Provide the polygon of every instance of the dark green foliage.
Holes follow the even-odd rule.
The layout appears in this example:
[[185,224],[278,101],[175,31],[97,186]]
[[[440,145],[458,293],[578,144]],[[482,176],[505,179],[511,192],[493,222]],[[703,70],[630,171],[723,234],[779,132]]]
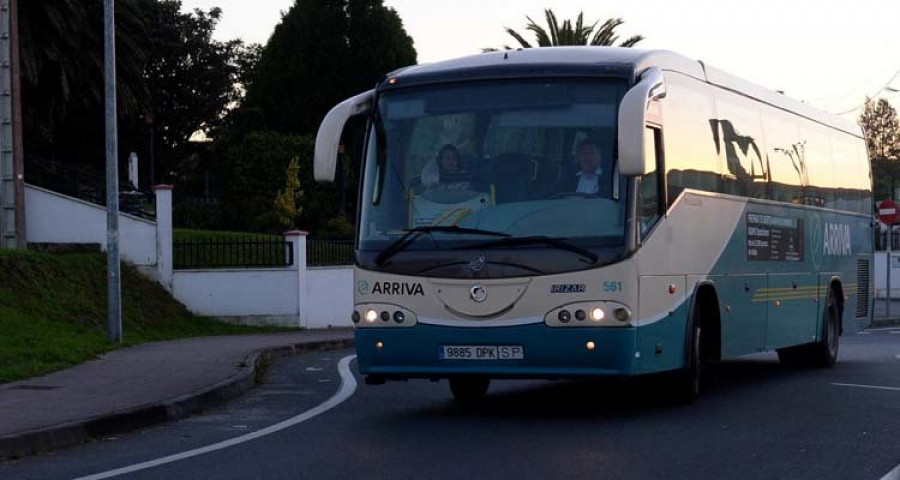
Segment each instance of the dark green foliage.
[[321,119],[337,103],[355,94],[372,88],[383,75],[397,68],[417,63],[412,40],[403,29],[402,22],[394,10],[384,6],[382,0],[298,0],[285,15],[263,51],[243,108],[235,122],[235,128],[244,130],[263,129],[289,133],[315,134]]
[[867,99],[859,121],[865,132],[868,150],[873,169],[874,195],[875,200],[882,200],[888,198],[893,198],[894,189],[900,185],[900,120],[895,110],[886,99]]
[[314,142],[311,137],[270,132],[253,132],[234,144],[225,154],[224,199],[223,207],[226,217],[226,224],[229,229],[238,230],[281,233],[280,223],[273,207],[278,190],[287,183],[286,173],[292,158],[298,157],[300,182],[304,192],[300,202],[302,213],[298,220],[298,228],[313,231],[323,228],[328,218],[333,217],[338,208],[338,193],[333,184],[317,184],[313,179],[312,160]]
[[155,133],[156,178],[166,182],[176,181],[190,175],[197,164],[189,159],[194,152],[188,141],[197,132],[208,132],[219,125],[228,107],[242,98],[242,88],[259,55],[259,45],[248,46],[237,40],[222,42],[212,39],[213,34],[222,14],[220,9],[214,8],[207,12],[198,9],[191,13],[181,13],[181,0],[136,0],[140,11],[147,24],[148,54],[143,77],[149,93],[143,117],[133,119],[130,125],[131,150],[140,150],[145,143],[148,120],[152,120]]
[[[85,361],[117,347],[106,338],[106,257],[99,254],[58,255],[30,252],[0,251],[0,312],[0,383],[39,375]],[[132,267],[125,265],[122,270],[123,329],[125,345],[194,336],[251,333],[274,330],[234,326],[193,315],[171,297],[160,285],[138,274]]]
[[[26,148],[44,151],[54,143],[64,143],[69,148],[80,145],[79,138],[85,131],[100,128],[97,142],[102,152],[104,79],[103,26],[103,0],[19,0],[19,25],[23,98],[26,108],[24,114]],[[119,108],[126,115],[140,110],[145,101],[147,92],[142,80],[142,69],[146,59],[145,24],[136,7],[135,0],[116,1],[117,65]]]
[[[156,181],[170,182],[190,174],[194,152],[188,141],[195,132],[208,130],[218,124],[229,106],[242,98],[241,83],[246,81],[258,57],[258,46],[246,46],[241,41],[220,42],[211,38],[221,14],[219,9],[181,13],[181,0],[119,0],[115,2],[117,22],[117,66],[120,122],[119,127],[120,158],[124,160],[131,151],[136,151],[148,166],[150,121],[154,122]],[[24,139],[27,153],[43,157],[53,157],[84,168],[102,171],[104,155],[103,0],[32,0],[19,2],[23,80],[23,101],[26,106]],[[143,171],[141,176],[147,180],[149,172]]]
[[351,239],[354,237],[355,229],[354,225],[347,222],[344,218],[336,217],[328,220],[325,228],[321,235],[315,238],[330,239]]

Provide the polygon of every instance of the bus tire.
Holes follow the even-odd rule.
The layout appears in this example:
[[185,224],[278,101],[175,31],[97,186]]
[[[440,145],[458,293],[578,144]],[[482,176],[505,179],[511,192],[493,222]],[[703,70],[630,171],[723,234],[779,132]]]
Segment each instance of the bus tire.
[[777,350],[780,362],[787,366],[832,368],[837,360],[839,349],[842,311],[836,300],[834,289],[829,289],[823,313],[822,331],[820,332],[819,341],[813,343],[792,347]]
[[691,321],[690,338],[687,343],[686,362],[686,367],[674,373],[670,386],[671,399],[674,403],[683,405],[692,404],[700,396],[703,374],[703,358],[701,352],[703,330],[699,319],[695,318]]
[[810,361],[813,366],[824,368],[829,368],[833,367],[837,360],[840,343],[840,334],[842,319],[842,314],[841,309],[836,300],[834,289],[829,289],[823,314],[823,324],[820,341],[815,343],[810,346]]
[[455,400],[462,404],[470,404],[475,403],[484,398],[489,388],[490,379],[482,377],[455,377],[449,379],[450,390]]

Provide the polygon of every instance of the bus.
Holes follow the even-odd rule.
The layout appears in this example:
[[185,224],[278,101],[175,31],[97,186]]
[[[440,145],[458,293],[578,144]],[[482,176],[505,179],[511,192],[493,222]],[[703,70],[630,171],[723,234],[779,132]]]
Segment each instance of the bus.
[[721,360],[774,350],[783,364],[831,367],[838,357],[840,335],[866,328],[872,317],[873,206],[871,170],[861,127],[671,51],[604,47],[562,47],[501,51],[402,69],[386,75],[375,88],[339,103],[322,121],[315,144],[316,181],[332,181],[348,125],[365,125],[355,258],[353,321],[359,371],[370,385],[405,379],[448,380],[452,396],[462,402],[476,401],[486,395],[491,379],[649,376],[662,379],[670,398],[691,403],[700,393],[705,372]]

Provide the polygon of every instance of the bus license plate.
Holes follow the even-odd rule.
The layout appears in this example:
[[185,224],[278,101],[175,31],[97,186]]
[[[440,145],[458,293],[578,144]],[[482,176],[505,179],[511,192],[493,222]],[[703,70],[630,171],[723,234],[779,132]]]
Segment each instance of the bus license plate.
[[441,347],[440,354],[440,360],[520,360],[524,359],[524,350],[522,346],[518,345],[446,345]]

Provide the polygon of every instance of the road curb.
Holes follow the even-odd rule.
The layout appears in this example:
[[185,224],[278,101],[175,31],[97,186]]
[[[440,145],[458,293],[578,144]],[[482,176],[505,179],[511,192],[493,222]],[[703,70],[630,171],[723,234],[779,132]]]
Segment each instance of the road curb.
[[354,345],[354,339],[349,339],[290,344],[257,350],[246,356],[240,364],[240,370],[224,381],[189,394],[150,404],[75,421],[0,437],[0,461],[12,460],[40,454],[118,434],[125,433],[157,424],[181,419],[222,404],[243,394],[258,383],[258,376],[273,360],[310,352],[349,348]]
[[876,319],[871,322],[871,328],[885,327],[890,326],[900,325],[900,317],[891,317],[893,318]]

